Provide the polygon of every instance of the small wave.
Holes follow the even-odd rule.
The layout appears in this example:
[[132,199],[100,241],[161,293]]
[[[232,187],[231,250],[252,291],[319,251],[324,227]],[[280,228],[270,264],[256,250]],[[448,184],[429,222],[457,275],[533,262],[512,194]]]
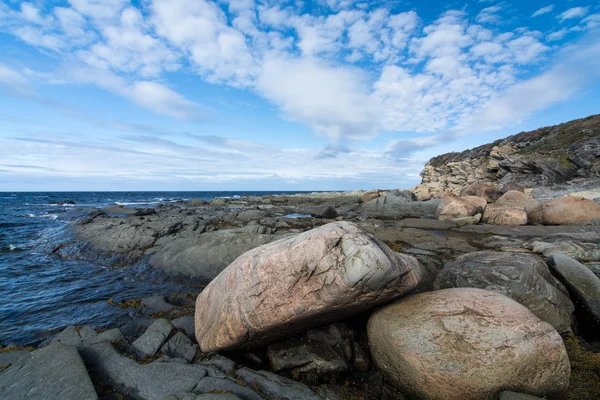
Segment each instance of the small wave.
[[20,247],[10,244],[9,245],[9,250],[12,251],[20,249],[18,248]]
[[57,214],[44,214],[46,215],[41,215],[38,217],[45,218],[50,218],[54,220],[55,220],[59,217],[58,216]]
[[36,217],[34,214],[30,213],[28,214],[27,215],[27,216],[32,218]]

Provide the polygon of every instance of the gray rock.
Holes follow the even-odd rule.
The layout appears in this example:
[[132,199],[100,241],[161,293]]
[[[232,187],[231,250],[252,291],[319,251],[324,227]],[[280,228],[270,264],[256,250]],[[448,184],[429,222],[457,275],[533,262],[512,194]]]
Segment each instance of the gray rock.
[[167,302],[164,296],[154,295],[154,296],[143,298],[140,303],[145,307],[145,312],[152,314],[153,313],[166,312],[175,307]]
[[582,264],[570,257],[562,254],[554,254],[548,258],[548,264],[555,273],[560,281],[564,284],[571,294],[578,306],[581,306],[581,311],[589,317],[596,321],[600,320],[600,279],[591,271]]
[[281,238],[281,235],[253,234],[236,231],[221,230],[223,231],[207,232],[194,238],[173,240],[167,243],[157,252],[152,255],[149,260],[151,265],[170,274],[187,276],[209,281],[216,277],[222,270],[239,256],[247,251],[259,246]]
[[230,377],[219,378],[209,377],[204,377],[194,389],[194,392],[200,393],[223,392],[228,392],[238,396],[244,400],[263,400],[263,397],[256,391],[247,386],[243,386],[239,384]]
[[267,371],[254,371],[246,368],[242,368],[237,371],[237,375],[250,385],[257,388],[269,398],[275,398],[287,400],[322,400],[323,398],[314,393],[309,387],[301,383],[288,379]]
[[73,400],[94,400],[98,398],[84,364],[75,347],[62,344],[54,344],[32,352],[22,357],[9,368],[0,374],[0,394],[3,399],[50,399]]
[[390,219],[394,220],[408,218],[421,218],[422,216],[435,214],[440,203],[440,199],[436,199],[424,201],[402,202],[396,202],[380,204],[375,203],[380,199],[375,199],[361,205],[358,210],[364,218],[371,218]]
[[451,221],[455,223],[456,227],[460,227],[462,226],[478,224],[481,221],[482,215],[481,213],[478,213],[473,216],[469,216],[465,217],[457,218],[452,219]]
[[63,344],[72,346],[81,347],[84,343],[88,344],[92,342],[97,336],[97,332],[93,329],[89,327],[85,326],[82,327],[68,326],[55,337],[51,342],[51,344]]
[[478,288],[495,291],[507,296],[527,307],[540,319],[551,324],[560,333],[566,334],[571,332],[571,316],[574,310],[573,304],[567,296],[559,290],[555,281],[548,268],[542,259],[532,254],[503,252],[481,251],[461,255],[454,261],[445,264],[444,268],[438,275],[434,283],[435,290],[462,287]]
[[191,340],[182,332],[178,332],[161,347],[160,351],[170,357],[180,358],[184,359],[189,362],[193,360],[196,354],[198,347],[197,345],[192,344]]
[[499,393],[499,400],[542,400],[542,398],[526,394],[509,391],[504,391]]
[[241,398],[233,394],[229,393],[216,393],[198,394],[191,392],[180,393],[182,392],[172,394],[163,398],[163,400],[242,400]]
[[119,328],[115,328],[102,332],[93,339],[92,343],[109,342],[126,342],[126,340]]
[[170,321],[175,328],[182,329],[189,338],[195,341],[194,324],[194,316],[183,316]]
[[1,349],[3,350],[0,354],[0,367],[5,367],[13,364],[18,361],[22,357],[28,355],[32,352],[31,351],[25,350],[18,350],[6,351],[5,349]]
[[332,206],[328,205],[324,205],[314,209],[309,213],[315,216],[313,217],[320,218],[333,218],[337,217],[338,214],[336,210]]
[[161,318],[156,320],[153,324],[148,327],[145,333],[133,342],[132,346],[136,354],[140,357],[152,356],[156,353],[167,339],[171,332],[173,327],[169,321]]
[[223,375],[231,375],[235,372],[236,363],[233,361],[221,355],[215,354],[210,359],[206,359],[195,363],[197,364],[206,367],[210,376],[212,370],[216,369],[220,371]]
[[206,369],[198,365],[167,362],[162,363],[158,362],[142,365],[116,351],[111,344],[105,342],[91,345],[81,353],[86,362],[101,378],[115,386],[121,385],[133,394],[135,398],[147,399],[149,400],[160,399],[172,393],[183,392],[190,392],[207,373]]
[[302,373],[311,373],[320,376],[338,374],[348,369],[348,365],[332,347],[328,343],[313,341],[302,338],[303,339],[293,339],[281,342],[274,343],[268,346],[267,355],[272,368],[274,372],[287,371],[294,371]]
[[334,323],[322,327],[309,330],[303,335],[303,338],[312,343],[322,343],[331,347],[345,362],[350,362],[353,356],[353,342],[354,332],[348,328],[344,323]]

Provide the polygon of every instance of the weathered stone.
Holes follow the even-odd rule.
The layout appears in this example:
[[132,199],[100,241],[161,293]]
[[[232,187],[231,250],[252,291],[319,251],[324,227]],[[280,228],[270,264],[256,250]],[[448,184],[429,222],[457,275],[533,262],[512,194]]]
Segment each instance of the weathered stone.
[[0,346],[0,367],[6,367],[12,365],[22,357],[31,353],[31,351],[27,350],[18,350],[18,348],[13,349],[1,348]]
[[263,393],[265,398],[273,398],[289,400],[324,400],[316,394],[307,386],[303,384],[267,371],[254,371],[247,368],[242,368],[237,371],[237,375],[250,385],[259,389]]
[[50,399],[73,400],[94,400],[98,398],[84,364],[75,347],[62,344],[53,344],[25,355],[18,360],[10,367],[0,374],[0,397],[4,399]]
[[494,204],[498,206],[504,206],[508,208],[524,210],[527,214],[528,213],[539,206],[539,202],[530,195],[520,191],[511,190],[503,194]]
[[501,188],[496,184],[488,183],[484,183],[474,182],[461,190],[459,195],[462,197],[467,196],[472,196],[481,197],[485,199],[488,203],[492,203],[496,201],[502,194]]
[[201,393],[215,393],[213,392],[230,393],[234,394],[245,400],[263,400],[263,398],[259,392],[248,386],[242,386],[235,380],[229,376],[225,376],[221,378],[217,378],[208,376],[202,379],[194,389],[194,392]]
[[511,182],[503,185],[502,186],[501,191],[503,194],[508,192],[511,191],[525,192],[525,188],[522,186],[518,184]]
[[469,225],[477,224],[481,221],[482,217],[482,216],[481,212],[472,216],[463,217],[459,218],[454,218],[450,221],[454,222],[456,227],[459,227]]
[[470,217],[482,212],[486,207],[487,203],[485,199],[481,197],[469,196],[459,197],[449,193],[444,195],[438,208],[436,214],[439,220],[451,220],[457,218]]
[[568,196],[564,196],[549,201],[532,210],[529,214],[530,221],[535,224],[552,225],[568,224],[592,222],[595,218],[600,218],[600,204],[596,203],[592,200],[581,197]]
[[187,336],[183,332],[178,332],[161,347],[160,351],[170,357],[176,358],[180,358],[184,359],[188,362],[191,362],[194,358],[197,352],[198,346],[193,344]]
[[581,308],[581,312],[588,315],[591,320],[600,321],[600,279],[591,271],[587,267],[570,257],[562,254],[552,254],[548,260],[548,264],[555,273],[560,281],[566,286],[577,305]]
[[540,397],[528,395],[529,394],[520,393],[509,391],[504,391],[499,393],[499,400],[542,400]]
[[445,264],[444,268],[438,275],[434,283],[435,290],[463,287],[479,288],[498,292],[509,297],[525,306],[539,318],[550,324],[561,334],[571,333],[571,317],[574,310],[573,304],[568,297],[557,288],[555,280],[544,261],[536,255],[523,253],[481,251],[461,255],[454,261]]
[[158,400],[172,393],[181,392],[191,392],[207,374],[206,368],[197,365],[173,362],[154,362],[144,365],[140,365],[136,361],[117,352],[111,344],[105,342],[92,345],[82,352],[82,356],[98,376],[116,386],[121,385],[133,394],[134,398],[139,398],[149,400]]
[[255,249],[242,255],[209,284],[197,298],[195,320],[196,337],[203,352],[244,346],[249,347],[268,343],[283,336],[291,336],[314,326],[337,320],[388,301],[408,292],[418,284],[420,276],[420,267],[415,258],[394,252],[355,224],[348,222],[336,222]]
[[458,288],[418,294],[408,297],[373,314],[368,322],[368,332],[373,358],[387,379],[405,393],[417,398],[474,400],[495,399],[502,390],[519,391],[541,396],[557,395],[568,389],[570,365],[562,339],[552,326],[540,320],[526,308],[513,300],[496,292],[470,288]]
[[526,225],[528,222],[528,217],[526,212],[521,209],[517,209],[501,205],[498,205],[494,203],[487,206],[483,214],[482,219],[484,223],[498,225]]
[[153,324],[148,327],[144,334],[137,339],[131,344],[138,357],[145,357],[154,355],[160,348],[167,339],[171,332],[173,327],[169,321],[161,318],[156,320]]
[[99,335],[93,328],[86,326],[79,327],[69,326],[55,336],[50,343],[54,344],[59,343],[77,347],[79,349],[87,347],[95,343],[106,342],[116,342],[120,341],[125,343],[126,341],[120,330],[115,328],[102,332]]
[[302,339],[294,339],[270,344],[268,348],[267,353],[271,367],[274,372],[287,371],[295,371],[299,373],[311,373],[320,376],[338,374],[348,369],[348,365],[340,356],[328,343],[313,341],[301,338]]

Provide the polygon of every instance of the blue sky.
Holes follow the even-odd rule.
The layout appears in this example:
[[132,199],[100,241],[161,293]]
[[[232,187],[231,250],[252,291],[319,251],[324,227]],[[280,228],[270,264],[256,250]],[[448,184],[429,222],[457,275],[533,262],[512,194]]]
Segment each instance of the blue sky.
[[482,1],[478,2],[400,1],[359,2],[343,0],[273,2],[254,0],[207,1],[199,0],[85,0],[23,2],[0,0],[0,190],[337,190],[411,187],[420,182],[419,172],[431,156],[471,148],[511,134],[600,112],[600,4],[587,1]]

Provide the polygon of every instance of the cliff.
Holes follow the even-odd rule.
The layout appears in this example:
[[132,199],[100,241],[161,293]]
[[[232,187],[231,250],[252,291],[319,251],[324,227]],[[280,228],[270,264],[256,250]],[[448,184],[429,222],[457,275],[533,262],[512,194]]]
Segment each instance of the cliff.
[[514,183],[527,187],[553,186],[575,180],[600,179],[600,114],[557,125],[520,133],[470,150],[448,153],[432,158],[421,172],[422,182],[413,190],[421,198],[438,197],[444,190],[457,193],[465,186],[474,182],[491,182],[501,184]]

